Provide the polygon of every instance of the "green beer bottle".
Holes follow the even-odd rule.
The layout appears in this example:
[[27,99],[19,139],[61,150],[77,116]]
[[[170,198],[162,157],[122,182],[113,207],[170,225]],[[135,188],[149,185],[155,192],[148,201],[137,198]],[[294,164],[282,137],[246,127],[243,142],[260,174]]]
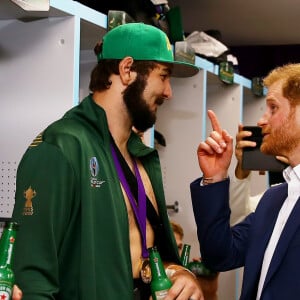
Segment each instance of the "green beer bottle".
[[183,248],[181,255],[181,262],[183,266],[183,267],[187,267],[189,262],[190,253],[191,245],[187,244],[185,244],[184,243]]
[[15,240],[16,236],[16,232],[18,227],[18,224],[14,222],[6,222],[1,238],[0,243],[0,299],[4,299],[6,300],[11,299],[12,290],[14,283],[14,274],[12,268],[11,270],[11,265]]
[[172,285],[172,284],[171,280],[167,277],[161,258],[159,253],[156,247],[155,246],[153,247],[148,249],[149,253],[149,258],[151,270],[152,277],[151,284],[151,291],[153,300],[163,300],[166,296],[168,291]]

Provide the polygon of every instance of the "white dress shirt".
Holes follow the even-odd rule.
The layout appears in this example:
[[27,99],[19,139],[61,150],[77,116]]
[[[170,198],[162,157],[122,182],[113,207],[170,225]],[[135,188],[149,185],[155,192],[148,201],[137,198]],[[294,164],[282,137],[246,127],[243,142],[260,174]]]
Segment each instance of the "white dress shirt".
[[280,210],[270,239],[267,247],[265,251],[261,272],[258,287],[257,295],[256,300],[260,299],[264,283],[269,267],[270,263],[279,239],[286,223],[300,195],[300,165],[297,165],[295,168],[289,167],[283,171],[283,175],[285,179],[288,184],[288,197],[284,202]]

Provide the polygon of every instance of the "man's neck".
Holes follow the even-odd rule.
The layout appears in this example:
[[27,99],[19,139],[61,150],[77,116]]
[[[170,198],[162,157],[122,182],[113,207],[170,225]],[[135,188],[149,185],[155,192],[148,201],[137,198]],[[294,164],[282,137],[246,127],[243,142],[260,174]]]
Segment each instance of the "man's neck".
[[97,105],[101,106],[104,110],[106,114],[109,129],[112,136],[117,146],[123,155],[128,156],[127,146],[127,142],[130,136],[132,128],[132,125],[128,115],[127,111],[122,98],[121,100],[119,95],[115,95],[109,90],[102,92],[95,92],[93,95],[93,99]]

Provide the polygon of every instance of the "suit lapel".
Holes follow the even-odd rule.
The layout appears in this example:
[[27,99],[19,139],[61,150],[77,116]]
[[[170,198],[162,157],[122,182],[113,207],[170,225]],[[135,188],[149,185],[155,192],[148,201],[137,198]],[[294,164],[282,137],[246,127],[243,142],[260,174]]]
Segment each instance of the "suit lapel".
[[289,217],[280,237],[274,253],[272,258],[266,278],[264,285],[265,286],[266,286],[280,265],[284,256],[285,256],[291,240],[298,229],[300,225],[300,217],[299,219],[300,211],[300,199],[299,197]]
[[257,296],[252,293],[257,290],[257,285],[259,280],[264,254],[276,222],[277,216],[283,203],[287,196],[287,184],[283,184],[283,185],[272,188],[272,192],[268,191],[263,197],[260,202],[255,213],[255,216],[252,222],[253,229],[252,236],[254,237],[255,241],[251,243],[249,248],[245,266],[243,284],[243,292],[244,296],[247,295],[246,299]]
[[279,212],[281,208],[283,203],[287,196],[287,184],[285,187],[283,186],[277,190],[273,192],[267,194],[265,200],[268,204],[264,209],[262,213],[259,212],[255,221],[256,223],[255,228],[255,239],[260,242],[252,244],[253,255],[253,259],[261,262],[258,266],[258,272],[260,272],[262,260],[267,246],[275,225],[277,218]]

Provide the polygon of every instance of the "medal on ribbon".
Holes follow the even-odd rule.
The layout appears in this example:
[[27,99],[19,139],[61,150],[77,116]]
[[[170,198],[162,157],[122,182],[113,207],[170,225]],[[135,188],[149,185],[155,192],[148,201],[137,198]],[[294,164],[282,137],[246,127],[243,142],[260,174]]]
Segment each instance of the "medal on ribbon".
[[118,159],[118,154],[120,158],[124,163],[124,159],[118,149],[114,142],[111,146],[112,154],[113,158],[119,178],[124,189],[127,195],[137,221],[141,236],[142,240],[142,256],[141,265],[140,276],[143,282],[149,284],[152,278],[151,273],[151,269],[149,259],[149,254],[147,249],[146,236],[146,194],[145,190],[139,170],[137,164],[136,160],[133,159],[134,172],[136,177],[137,185],[138,189],[137,198],[138,201],[136,202],[122,168],[119,160]]
[[144,283],[149,284],[151,281],[152,277],[150,264],[149,259],[142,259],[141,269],[140,274],[141,278]]

